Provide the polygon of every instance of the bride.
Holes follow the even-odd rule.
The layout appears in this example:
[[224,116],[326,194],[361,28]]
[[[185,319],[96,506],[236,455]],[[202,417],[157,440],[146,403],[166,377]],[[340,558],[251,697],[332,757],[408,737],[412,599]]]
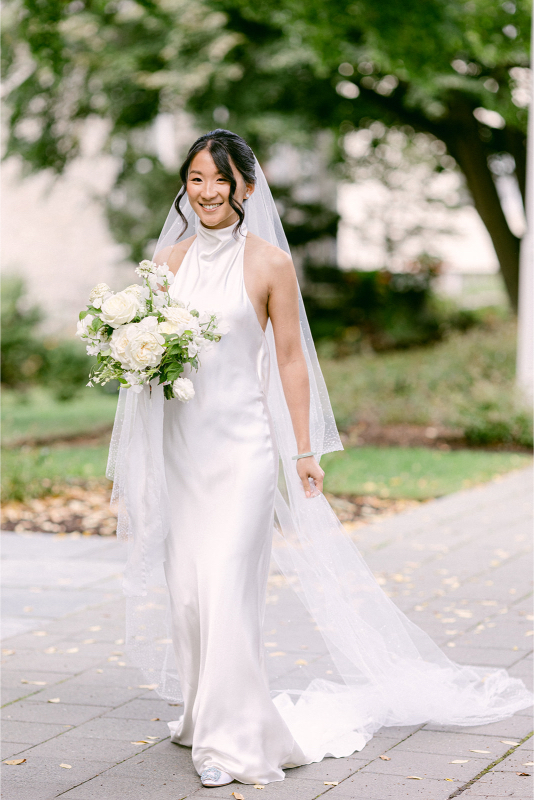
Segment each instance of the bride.
[[[342,449],[312,341],[294,269],[276,207],[260,167],[250,147],[236,134],[219,129],[201,136],[190,149],[180,173],[183,185],[161,233],[154,261],[167,264],[175,276],[171,297],[201,311],[216,310],[229,330],[215,347],[202,353],[199,372],[185,373],[194,383],[195,395],[188,403],[163,399],[162,387],[154,385],[137,394],[122,389],[110,452],[109,475],[114,477],[114,499],[119,505],[118,533],[130,542],[123,588],[128,597],[127,641],[133,657],[162,697],[184,703],[181,718],[169,724],[172,741],[192,748],[192,760],[204,786],[220,786],[234,780],[257,785],[284,779],[283,769],[360,751],[381,726],[426,723],[473,725],[499,721],[532,704],[532,695],[504,670],[457,665],[384,594],[322,494],[323,475],[319,462],[322,453]],[[262,628],[271,555],[303,603],[329,652],[329,664],[319,652],[303,670],[290,673],[292,685],[270,690],[265,666]]]

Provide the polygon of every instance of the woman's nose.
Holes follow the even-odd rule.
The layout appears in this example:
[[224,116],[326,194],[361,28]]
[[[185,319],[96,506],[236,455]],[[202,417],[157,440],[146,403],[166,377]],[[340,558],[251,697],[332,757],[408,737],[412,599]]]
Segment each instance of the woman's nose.
[[218,193],[218,189],[216,184],[211,184],[207,182],[203,185],[202,195],[206,200],[214,198]]

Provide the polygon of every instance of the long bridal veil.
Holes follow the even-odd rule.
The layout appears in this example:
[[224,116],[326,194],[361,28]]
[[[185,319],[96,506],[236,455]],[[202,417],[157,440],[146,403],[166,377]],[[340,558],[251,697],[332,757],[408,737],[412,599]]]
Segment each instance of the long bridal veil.
[[[267,397],[280,457],[280,482],[276,494],[272,552],[278,568],[302,602],[328,649],[329,663],[318,657],[298,667],[287,686],[272,690],[274,701],[311,762],[327,755],[342,756],[362,748],[380,727],[428,722],[469,726],[499,721],[532,704],[534,699],[521,680],[509,676],[503,669],[459,665],[448,658],[424,631],[410,621],[383,591],[323,495],[306,499],[295,468],[296,442],[278,370],[273,330],[269,321],[264,337],[270,358],[270,374]],[[123,583],[127,601],[127,645],[135,663],[145,671],[148,685],[172,702],[180,702],[181,696],[169,631],[169,601],[162,567],[169,520],[162,441],[164,399],[161,387],[154,385],[137,394],[121,389],[111,445],[107,476],[114,480],[113,501],[119,509],[118,536],[128,541],[128,558]],[[342,448],[302,301],[299,293],[301,335],[311,386],[310,425],[312,447],[318,456]],[[256,160],[256,189],[244,206],[247,229],[289,253],[289,248],[274,200],[260,166]],[[172,206],[159,238],[155,253],[194,233],[199,220],[184,196],[181,207],[189,225],[182,234],[182,221]]]

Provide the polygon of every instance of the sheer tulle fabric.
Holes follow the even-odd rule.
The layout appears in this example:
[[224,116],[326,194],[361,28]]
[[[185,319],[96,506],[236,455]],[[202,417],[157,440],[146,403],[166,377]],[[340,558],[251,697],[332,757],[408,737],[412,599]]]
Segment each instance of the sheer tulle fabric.
[[[510,677],[505,670],[460,665],[450,660],[423,630],[410,621],[383,591],[323,495],[307,500],[295,470],[296,443],[278,370],[272,326],[269,321],[265,335],[270,364],[267,398],[280,457],[280,482],[276,493],[272,556],[320,630],[330,656],[331,675],[326,681],[324,660],[319,659],[303,668],[287,687],[272,690],[274,702],[311,763],[327,755],[344,756],[361,749],[380,727],[428,722],[469,726],[499,721],[531,705],[534,699],[521,680]],[[127,598],[127,644],[132,658],[161,696],[175,703],[182,699],[170,636],[169,601],[163,570],[164,542],[169,528],[168,501],[162,442],[164,397],[161,386],[151,385],[138,394],[121,389],[109,456],[108,477],[115,479],[112,501],[119,509],[118,536],[129,543],[123,586]],[[301,335],[311,384],[310,428],[313,449],[319,456],[342,447],[300,296]],[[248,230],[289,252],[279,215],[259,163],[255,193],[246,203],[246,223]],[[199,222],[186,199],[183,208],[189,228],[180,236],[183,225],[174,208],[169,213],[156,248],[156,254],[179,239],[193,235]]]

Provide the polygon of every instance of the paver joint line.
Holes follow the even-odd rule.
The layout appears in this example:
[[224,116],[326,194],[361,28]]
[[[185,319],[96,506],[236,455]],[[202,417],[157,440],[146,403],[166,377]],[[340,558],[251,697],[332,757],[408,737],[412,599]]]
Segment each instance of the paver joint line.
[[519,741],[518,745],[510,748],[507,752],[490,764],[485,767],[481,772],[449,796],[448,800],[452,800],[454,798],[459,796],[473,785],[485,775],[492,771],[493,768],[500,763],[502,763],[505,759],[516,751],[520,745],[529,740],[534,735],[534,731],[532,731],[521,740]]

